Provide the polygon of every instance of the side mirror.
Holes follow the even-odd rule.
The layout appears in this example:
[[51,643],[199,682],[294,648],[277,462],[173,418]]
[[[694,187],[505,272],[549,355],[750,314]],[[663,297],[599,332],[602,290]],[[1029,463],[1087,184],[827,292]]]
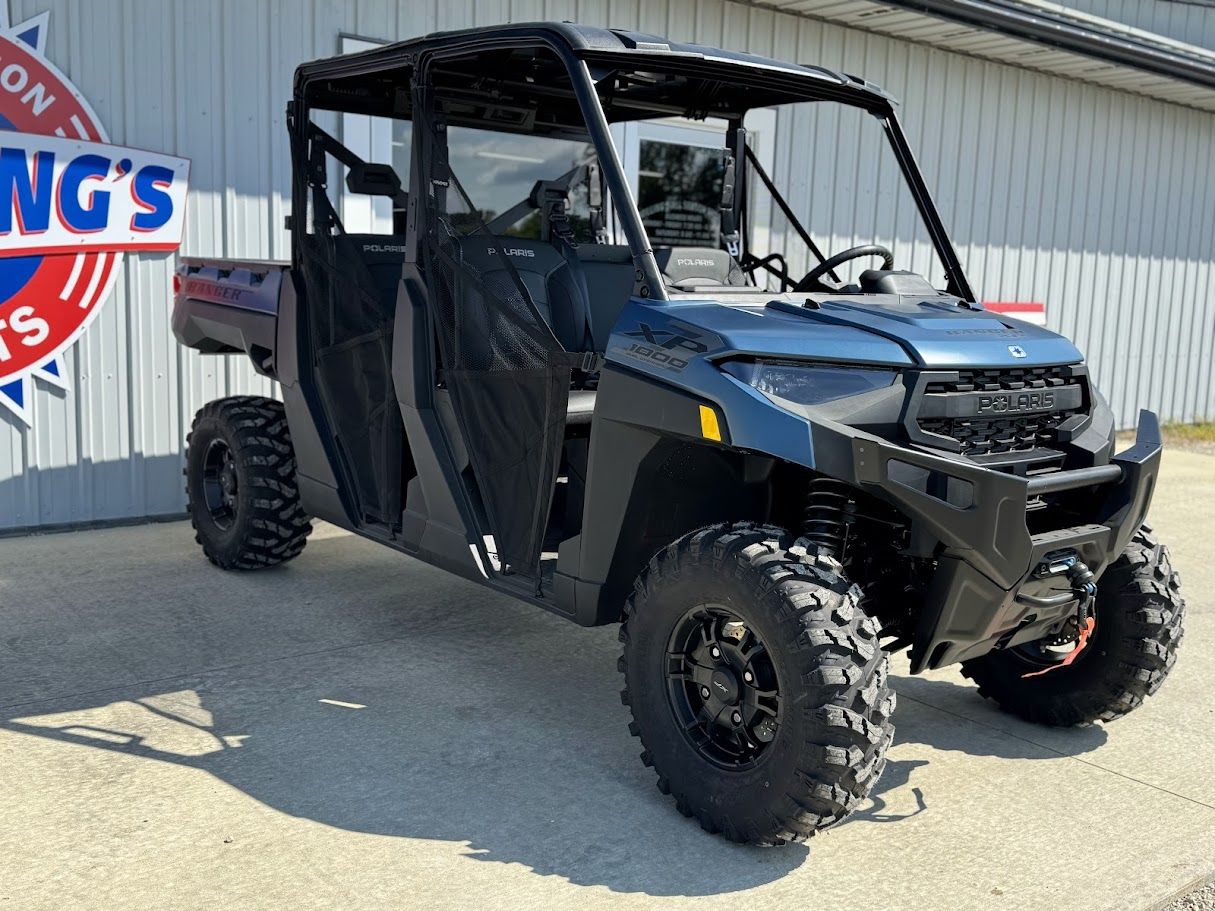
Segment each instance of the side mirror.
[[407,195],[403,190],[400,178],[390,165],[377,163],[358,163],[350,168],[346,177],[346,186],[351,193],[392,198],[401,209],[405,207]]

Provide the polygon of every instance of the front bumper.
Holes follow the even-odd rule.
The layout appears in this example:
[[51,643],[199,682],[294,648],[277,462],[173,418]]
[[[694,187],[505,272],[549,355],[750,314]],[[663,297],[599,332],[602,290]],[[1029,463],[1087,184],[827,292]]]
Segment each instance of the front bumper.
[[[969,659],[991,650],[1040,638],[1076,609],[1065,581],[1036,574],[1048,554],[1072,550],[1098,577],[1120,554],[1146,515],[1158,472],[1161,447],[1158,419],[1152,412],[1141,411],[1136,443],[1104,465],[1023,478],[970,463],[911,450],[836,424],[814,426],[815,452],[851,453],[851,465],[842,457],[823,469],[871,491],[897,506],[911,521],[912,546],[934,554],[938,565],[914,634],[910,654],[913,673]],[[1084,498],[1085,524],[1031,532],[1028,517],[1030,499],[1061,493]]]

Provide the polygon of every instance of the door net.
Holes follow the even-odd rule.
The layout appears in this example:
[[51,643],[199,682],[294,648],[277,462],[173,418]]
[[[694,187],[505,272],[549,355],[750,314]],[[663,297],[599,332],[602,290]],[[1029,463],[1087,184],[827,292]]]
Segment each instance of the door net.
[[308,189],[314,231],[298,233],[298,251],[307,290],[307,321],[317,385],[364,518],[396,526],[400,521],[400,473],[403,454],[403,430],[391,376],[392,336],[398,286],[403,264],[403,240],[383,235],[347,234],[325,191],[330,156],[348,166],[359,160],[320,128],[311,125],[308,140]]
[[421,85],[415,90],[414,127],[420,138],[421,199],[419,241],[442,360],[442,378],[449,389],[501,566],[537,579],[545,529],[558,470],[572,370],[594,356],[566,352],[539,311],[524,275],[511,260],[526,252],[512,247],[510,237],[494,235],[448,165],[447,132],[441,107],[430,90]]

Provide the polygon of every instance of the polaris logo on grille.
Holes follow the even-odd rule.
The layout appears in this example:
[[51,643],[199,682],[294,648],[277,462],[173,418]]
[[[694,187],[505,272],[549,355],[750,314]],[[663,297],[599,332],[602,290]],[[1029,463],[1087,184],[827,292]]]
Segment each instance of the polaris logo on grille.
[[979,395],[976,410],[978,414],[1047,411],[1054,409],[1056,399],[1053,391],[1029,392],[1014,394]]
[[1026,358],[1027,354],[1026,350],[1020,346],[1015,345],[1011,345],[1007,347],[1009,352],[1013,357],[1020,358]]

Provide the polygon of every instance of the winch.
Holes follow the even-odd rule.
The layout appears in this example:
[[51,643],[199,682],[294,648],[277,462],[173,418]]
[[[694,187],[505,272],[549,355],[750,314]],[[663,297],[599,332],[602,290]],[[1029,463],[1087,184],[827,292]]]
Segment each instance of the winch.
[[1041,579],[1065,574],[1072,588],[1071,592],[1045,599],[1033,599],[1057,604],[1063,599],[1075,598],[1077,606],[1074,622],[1075,636],[1068,634],[1069,624],[1058,634],[1058,641],[1046,642],[1046,648],[1054,648],[1074,640],[1074,645],[1056,664],[1043,669],[1023,674],[1023,678],[1038,676],[1071,664],[1086,646],[1095,629],[1095,617],[1092,606],[1096,590],[1095,578],[1088,566],[1070,551],[1047,555],[1034,573],[1035,578]]

